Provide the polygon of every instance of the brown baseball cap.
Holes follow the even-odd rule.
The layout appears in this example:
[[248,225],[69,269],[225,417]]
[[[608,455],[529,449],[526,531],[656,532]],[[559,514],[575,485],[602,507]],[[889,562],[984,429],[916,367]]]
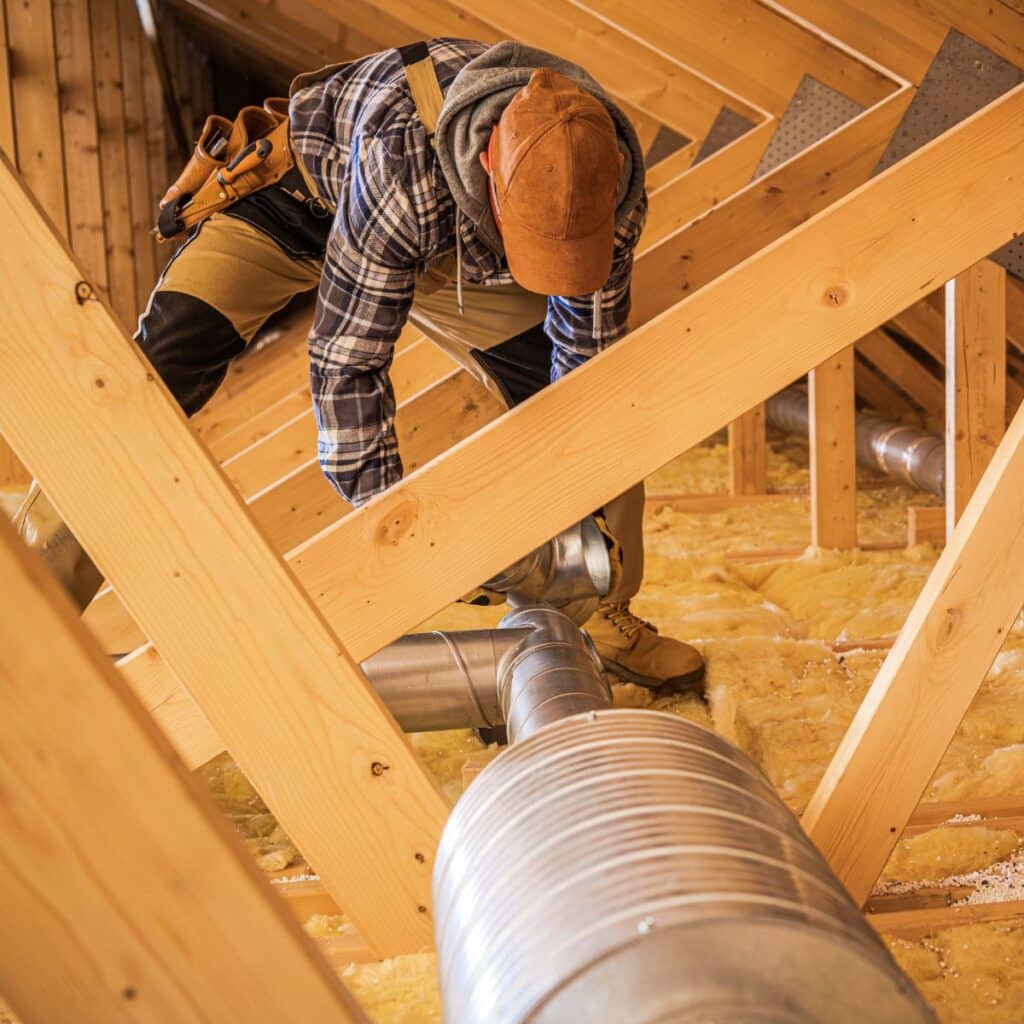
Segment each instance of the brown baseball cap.
[[607,281],[611,268],[621,161],[616,130],[609,112],[599,100],[565,76],[550,69],[538,69],[507,106],[494,131],[489,149],[493,178],[493,195],[510,271],[522,288],[545,295],[576,296],[597,291]]

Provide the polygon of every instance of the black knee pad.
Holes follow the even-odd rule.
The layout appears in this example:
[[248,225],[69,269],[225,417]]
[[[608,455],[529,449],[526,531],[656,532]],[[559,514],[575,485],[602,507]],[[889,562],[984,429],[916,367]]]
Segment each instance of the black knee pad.
[[197,413],[212,396],[223,380],[230,361],[245,349],[245,343],[228,318],[206,302],[185,293],[159,290],[153,294],[149,307],[141,319],[136,341],[187,415]]

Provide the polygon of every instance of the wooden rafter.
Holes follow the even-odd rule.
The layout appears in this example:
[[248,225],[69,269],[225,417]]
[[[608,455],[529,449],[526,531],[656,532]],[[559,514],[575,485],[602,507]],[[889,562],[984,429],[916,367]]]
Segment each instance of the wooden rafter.
[[[553,51],[588,68],[611,93],[691,139],[702,139],[723,104],[756,122],[767,116],[763,110],[724,90],[690,68],[615,30],[597,18],[574,7],[568,0],[526,0],[514,6],[496,0],[450,3],[445,0],[370,0],[362,6],[372,8],[417,30],[424,37],[451,35],[491,42],[508,37]],[[337,10],[331,0],[313,0],[324,10]]]
[[813,545],[835,549],[851,549],[857,546],[857,533],[854,350],[851,346],[813,369],[809,375],[809,432],[811,489],[811,535]]
[[1006,271],[988,259],[969,268],[947,283],[945,290],[946,318],[946,489],[947,533],[951,533],[979,482],[1003,435],[1006,415]]
[[665,0],[648,0],[644,4],[625,3],[620,0],[572,0],[576,6],[599,15],[606,21],[682,61],[778,117],[784,112],[805,73],[869,108],[899,87],[899,83],[873,65],[836,46],[783,14],[754,0],[688,0],[684,5]]
[[0,988],[23,1020],[101,1024],[133,1020],[242,1020],[268,1023],[285,1019],[366,1022],[366,1017],[265,880],[220,811],[174,756],[162,734],[131,695],[40,560],[23,548],[10,525],[0,516],[0,710],[5,728],[0,760],[0,824],[4,837],[0,860],[0,901],[4,908],[4,927],[0,931]]
[[761,249],[868,179],[910,100],[910,89],[898,92],[711,209],[694,223],[663,240],[638,262],[634,280],[634,319],[640,324]]
[[[183,680],[273,811],[371,945],[381,954],[415,950],[430,942],[430,867],[448,804],[350,657],[267,542],[138,349],[128,343],[100,301],[80,301],[81,270],[67,254],[5,160],[0,171],[0,232],[27,242],[0,250],[0,276],[9,283],[8,307],[0,329],[0,429],[22,457],[176,674]],[[76,440],[73,450],[61,441],[71,434]]]

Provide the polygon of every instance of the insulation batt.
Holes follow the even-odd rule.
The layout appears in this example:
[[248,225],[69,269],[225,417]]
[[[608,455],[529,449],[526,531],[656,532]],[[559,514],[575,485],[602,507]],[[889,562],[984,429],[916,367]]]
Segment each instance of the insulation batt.
[[[708,659],[707,703],[691,696],[659,698],[636,686],[615,686],[616,705],[665,709],[714,727],[753,756],[797,814],[806,805],[844,731],[885,656],[884,650],[833,651],[830,642],[868,640],[897,632],[938,555],[931,549],[829,553],[807,550],[799,557],[760,562],[734,556],[760,550],[801,551],[809,544],[807,497],[795,495],[775,502],[735,507],[718,513],[685,513],[665,503],[649,502],[646,526],[648,559],[645,583],[634,610],[656,621],[663,632],[697,644]],[[922,942],[890,941],[894,953],[934,1006],[944,1024],[1020,1024],[1024,1019],[1024,925],[990,924],[952,927]],[[1024,628],[1019,620],[929,786],[928,801],[1024,793]],[[1021,848],[1013,830],[971,826],[938,828],[901,842],[885,872],[890,884],[913,883],[1002,866]],[[441,1020],[432,953],[347,968],[343,978],[378,1024],[416,1024]],[[297,855],[251,787],[226,757],[199,770],[264,867]],[[905,538],[906,504],[929,504],[930,498],[861,470],[858,500],[860,539],[865,544],[898,543]],[[723,492],[727,486],[727,449],[714,440],[675,460],[647,482],[650,494]],[[452,801],[461,793],[461,764],[484,746],[466,731],[413,737],[418,752]],[[788,439],[773,441],[768,465],[770,487],[777,490],[807,487],[807,445]],[[424,629],[490,628],[500,619],[504,609],[455,605],[422,624]],[[349,926],[342,916],[309,922],[312,933],[327,936]]]

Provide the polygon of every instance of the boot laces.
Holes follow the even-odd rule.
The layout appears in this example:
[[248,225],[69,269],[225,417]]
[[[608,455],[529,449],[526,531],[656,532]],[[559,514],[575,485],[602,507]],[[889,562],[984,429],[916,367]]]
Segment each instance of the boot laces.
[[654,626],[645,620],[631,612],[630,608],[627,602],[606,605],[601,611],[605,618],[629,640],[640,631],[646,629],[657,632]]

